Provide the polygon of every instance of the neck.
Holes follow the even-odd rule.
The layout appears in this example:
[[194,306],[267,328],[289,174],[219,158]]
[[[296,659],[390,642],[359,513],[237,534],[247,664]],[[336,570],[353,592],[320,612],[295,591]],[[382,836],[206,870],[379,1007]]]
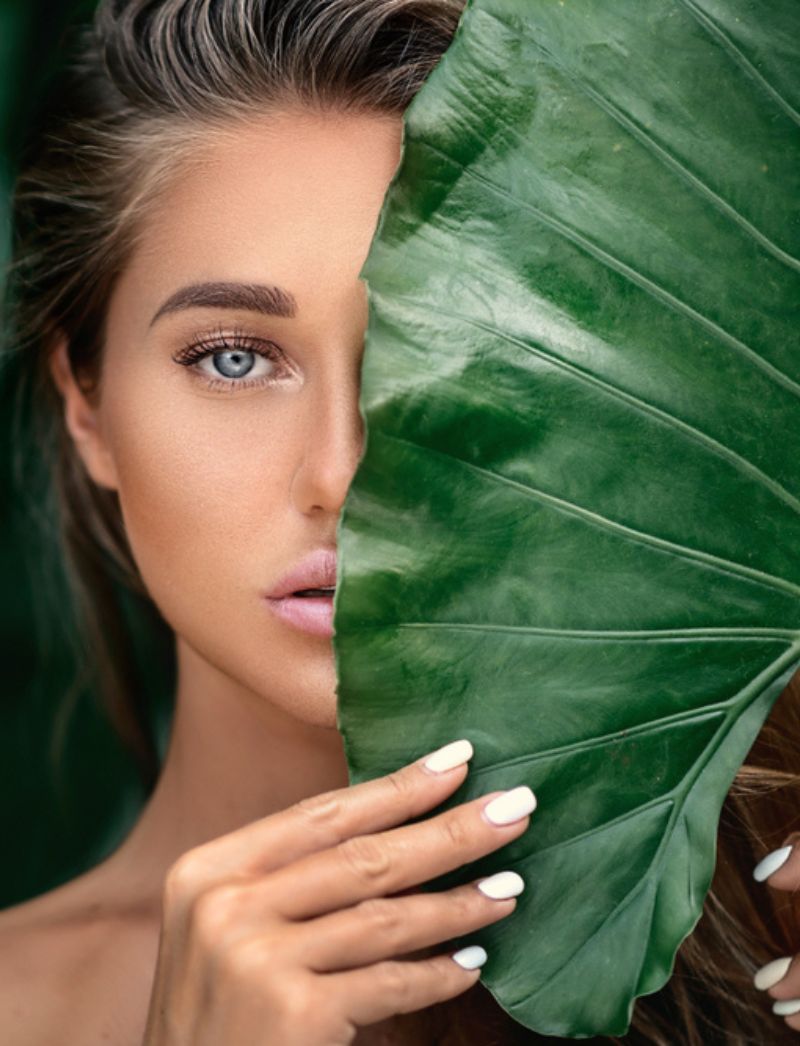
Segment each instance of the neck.
[[104,873],[114,881],[115,896],[158,908],[165,875],[170,867],[185,851],[285,808],[306,797],[349,784],[342,737],[336,728],[310,724],[293,717],[263,695],[248,690],[204,660],[179,637],[177,643],[178,686],[168,749],[157,786],[128,837],[103,864]]

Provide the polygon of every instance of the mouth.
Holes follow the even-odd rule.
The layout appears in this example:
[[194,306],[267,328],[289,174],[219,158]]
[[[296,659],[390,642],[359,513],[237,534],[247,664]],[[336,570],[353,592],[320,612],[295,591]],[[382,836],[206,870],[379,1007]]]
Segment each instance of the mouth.
[[268,597],[266,602],[273,612],[287,624],[303,632],[313,635],[328,638],[333,636],[333,609],[335,587],[317,589],[317,588],[298,590],[279,597]]

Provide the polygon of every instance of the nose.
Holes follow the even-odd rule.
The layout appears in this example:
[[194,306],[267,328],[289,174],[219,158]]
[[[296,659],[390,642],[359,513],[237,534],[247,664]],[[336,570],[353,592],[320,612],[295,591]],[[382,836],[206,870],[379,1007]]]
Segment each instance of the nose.
[[296,508],[301,513],[323,512],[338,516],[340,512],[364,449],[365,426],[359,409],[360,375],[360,355],[354,368],[348,373],[329,373],[309,398],[303,452],[293,478],[291,495]]

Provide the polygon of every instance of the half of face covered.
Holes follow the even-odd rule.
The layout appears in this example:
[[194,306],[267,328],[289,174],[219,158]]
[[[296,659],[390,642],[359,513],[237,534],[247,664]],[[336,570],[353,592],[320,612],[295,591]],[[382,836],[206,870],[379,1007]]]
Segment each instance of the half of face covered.
[[[335,726],[335,673],[330,639],[309,635],[276,617],[263,595],[310,550],[335,547],[337,520],[363,449],[363,424],[358,407],[359,375],[367,318],[366,287],[358,277],[373,236],[384,196],[401,155],[402,120],[384,115],[318,114],[305,110],[274,113],[215,140],[175,180],[149,216],[131,261],[118,280],[109,307],[100,401],[92,410],[67,372],[63,344],[53,358],[53,374],[65,397],[67,424],[93,480],[117,491],[132,552],[150,594],[178,638],[215,671],[310,723]],[[185,296],[190,304],[157,314],[175,293],[199,283],[216,285]],[[258,301],[282,302],[283,316],[258,310]],[[226,301],[233,284],[240,285],[238,302]]]

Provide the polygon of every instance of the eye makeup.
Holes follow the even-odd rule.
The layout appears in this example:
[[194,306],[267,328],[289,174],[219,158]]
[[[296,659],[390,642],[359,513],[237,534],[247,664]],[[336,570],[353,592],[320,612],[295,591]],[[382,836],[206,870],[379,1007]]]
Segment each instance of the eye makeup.
[[[246,334],[240,327],[227,331],[221,326],[213,332],[193,339],[172,357],[173,361],[190,369],[195,377],[207,388],[229,392],[273,385],[289,376],[294,376],[295,372],[289,365],[284,353],[275,343]],[[227,353],[236,356],[257,356],[274,364],[269,374],[253,378],[241,377],[227,377],[200,367],[200,363],[207,358],[214,357]]]

